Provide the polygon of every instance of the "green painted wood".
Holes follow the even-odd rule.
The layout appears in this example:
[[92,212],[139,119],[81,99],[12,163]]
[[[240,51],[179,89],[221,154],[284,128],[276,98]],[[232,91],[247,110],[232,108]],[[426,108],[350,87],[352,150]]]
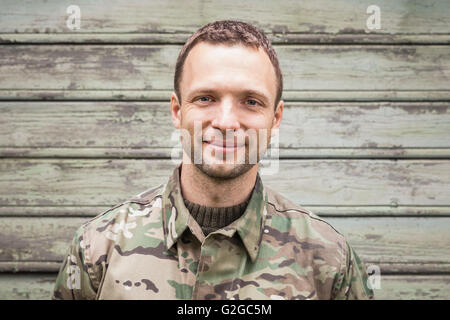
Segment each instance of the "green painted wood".
[[[386,262],[378,263],[375,264],[371,263],[366,265],[372,268],[375,266],[379,267],[383,274],[396,274],[403,275],[401,274],[420,275],[426,274],[441,275],[445,275],[449,273],[450,267],[450,263],[436,262],[422,262],[424,263],[412,262],[390,263]],[[0,273],[40,272],[38,273],[46,272],[58,272],[61,266],[61,261],[0,261]]]
[[[173,71],[180,46],[168,45],[145,46],[141,45],[117,46],[110,45],[62,46],[17,46],[0,46],[2,61],[0,68],[0,88],[14,94],[15,90],[31,89],[64,91],[69,90],[171,90],[173,85]],[[285,90],[300,90],[351,91],[368,90],[372,91],[423,90],[447,90],[450,77],[450,46],[360,46],[300,45],[298,46],[276,46],[285,79]]]
[[[147,149],[139,147],[95,147],[97,148],[85,147],[76,148],[56,147],[1,147],[0,154],[2,158],[92,158],[103,159],[128,158],[133,159],[170,158],[173,151],[172,148],[151,148]],[[279,159],[300,159],[304,158],[331,159],[407,159],[411,158],[434,159],[448,159],[450,152],[449,148],[301,148],[279,148]],[[175,147],[176,153],[181,152],[181,149]]]
[[[355,206],[325,206],[309,205],[304,207],[318,215],[324,217],[341,217],[345,216],[360,217],[370,216],[373,217],[381,217],[385,216],[392,217],[446,217],[450,216],[450,206]],[[4,206],[0,207],[0,217],[92,217],[109,208],[108,206],[79,206]]]
[[[66,90],[36,89],[0,89],[0,100],[37,101],[35,100],[56,101],[122,101],[126,100],[141,101],[167,101],[167,97],[171,95],[172,90],[128,90],[124,89],[104,90]],[[370,101],[381,102],[401,101],[414,102],[446,101],[450,100],[450,90],[361,90],[357,91],[353,90],[341,90],[283,90],[283,99],[286,101],[327,101],[332,102],[341,101],[366,102]]]
[[364,217],[352,218],[339,218],[325,218],[339,231],[346,236],[348,240],[355,248],[363,261],[372,264],[382,264],[391,272],[395,270],[395,266],[392,268],[386,264],[398,265],[407,264],[416,264],[416,267],[410,265],[408,270],[422,270],[422,264],[439,264],[443,263],[442,271],[450,272],[450,252],[448,249],[450,246],[450,218],[444,217],[436,218],[432,217],[410,218],[405,217],[397,218]]
[[0,261],[0,273],[14,273],[27,272],[39,273],[54,272],[58,272],[61,266],[61,261]]
[[[0,44],[83,44],[87,43],[92,44],[127,44],[131,43],[136,44],[183,44],[192,33],[81,33],[73,33],[0,33]],[[373,32],[369,33],[353,33],[353,30],[349,30],[350,33],[270,33],[266,32],[266,36],[268,37],[272,44],[313,44],[317,43],[324,44],[407,44],[446,45],[450,43],[450,34],[393,34],[377,33]]]
[[[118,149],[123,149],[124,156],[130,148],[133,156],[161,156],[170,157],[171,147],[175,147],[178,140],[171,137],[176,131],[170,118],[168,102],[33,102],[0,102],[0,155],[12,157],[35,157],[43,153],[47,157],[64,157],[66,151],[68,156],[115,157],[123,156]],[[298,157],[370,156],[407,158],[417,156],[427,157],[450,156],[450,113],[449,104],[441,102],[376,103],[348,102],[344,103],[330,102],[307,102],[302,103],[288,102],[285,106],[279,141],[281,150],[281,156]]]
[[449,34],[448,19],[450,9],[446,0],[431,0],[424,3],[405,0],[392,1],[386,0],[379,0],[375,3],[381,10],[381,29],[372,31],[367,28],[366,21],[369,16],[366,12],[368,6],[373,3],[361,0],[339,0],[331,2],[324,0],[305,1],[285,0],[276,2],[252,0],[243,2],[222,0],[216,1],[172,1],[156,0],[145,2],[137,0],[113,0],[104,5],[91,0],[80,0],[75,3],[81,8],[81,29],[75,32],[68,29],[66,23],[68,15],[65,10],[73,2],[67,1],[23,1],[19,3],[12,0],[4,0],[2,4],[2,11],[0,15],[0,33],[20,33],[70,34],[100,34],[94,39],[101,39],[104,33],[137,34],[191,33],[201,26],[213,20],[232,18],[247,21],[272,34],[288,34],[305,33],[319,36],[323,34],[344,35],[348,34],[383,35],[387,40],[394,35]]
[[[379,266],[383,272],[390,273],[413,272],[417,273],[432,272],[450,272],[450,255],[448,251],[450,244],[450,218],[444,217],[415,218],[411,217],[396,218],[386,217],[368,218],[327,218],[326,220],[345,236],[366,264]],[[63,218],[49,217],[2,217],[0,221],[0,261],[9,263],[3,270],[10,268],[9,271],[18,270],[36,270],[37,266],[29,263],[61,261],[68,250],[68,246],[76,229],[90,219],[67,217]],[[21,261],[29,265],[20,266]],[[54,266],[50,265],[48,270],[53,270]],[[411,235],[414,235],[414,241],[411,241]],[[41,264],[40,268],[45,269]]]
[[56,273],[49,273],[45,274],[36,273],[12,274],[2,273],[0,276],[0,300],[47,300],[51,299],[56,277]]
[[[450,267],[450,263],[434,262],[415,263],[413,262],[390,263],[386,262],[378,263],[378,261],[375,265],[383,271],[383,274],[409,274],[420,275],[427,274],[444,275],[449,273]],[[0,261],[0,273],[4,272],[8,273],[35,272],[58,272],[61,266],[61,261]],[[367,264],[373,268],[375,264]]]
[[[450,299],[450,275],[426,275],[422,276],[404,275],[386,275],[381,277],[381,288],[374,290],[376,300],[425,300]],[[47,300],[51,298],[53,290],[56,274],[52,273],[36,274],[30,273],[28,274],[25,273],[21,274],[0,274],[0,299],[5,300]]]
[[400,275],[398,276],[383,276],[381,282],[381,289],[375,291],[376,299],[393,300],[446,300],[450,299],[450,276],[446,275],[428,275],[420,276]]
[[0,261],[5,262],[48,262],[61,261],[64,256],[68,251],[69,246],[76,229],[90,219],[82,218],[4,218],[0,220]]
[[[269,186],[285,195],[293,201],[304,206],[385,206],[389,207],[408,206],[449,206],[450,162],[445,160],[283,160],[279,162],[278,174],[272,175],[262,175],[263,181]],[[166,182],[176,164],[170,160],[92,159],[0,159],[0,206],[109,206],[135,195],[150,187]]]

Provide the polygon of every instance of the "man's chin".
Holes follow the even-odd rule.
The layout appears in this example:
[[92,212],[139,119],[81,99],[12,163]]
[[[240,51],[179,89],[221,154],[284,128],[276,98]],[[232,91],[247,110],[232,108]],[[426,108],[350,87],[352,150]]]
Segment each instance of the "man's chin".
[[219,163],[215,163],[209,164],[203,163],[201,164],[194,164],[198,169],[206,175],[212,178],[225,180],[229,179],[233,179],[242,175],[249,171],[256,164],[239,164]]

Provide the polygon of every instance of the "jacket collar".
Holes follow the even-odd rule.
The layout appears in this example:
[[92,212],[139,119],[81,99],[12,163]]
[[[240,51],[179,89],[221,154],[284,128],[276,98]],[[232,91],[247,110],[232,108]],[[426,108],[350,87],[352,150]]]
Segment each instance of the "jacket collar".
[[[255,262],[258,254],[267,212],[266,206],[268,201],[266,192],[264,188],[260,177],[258,173],[249,203],[243,215],[228,226],[215,232],[231,237],[237,232],[241,239],[252,261]],[[174,245],[191,222],[194,221],[184,203],[181,191],[180,176],[180,164],[174,171],[167,184],[162,196],[163,222],[166,248],[169,249]]]

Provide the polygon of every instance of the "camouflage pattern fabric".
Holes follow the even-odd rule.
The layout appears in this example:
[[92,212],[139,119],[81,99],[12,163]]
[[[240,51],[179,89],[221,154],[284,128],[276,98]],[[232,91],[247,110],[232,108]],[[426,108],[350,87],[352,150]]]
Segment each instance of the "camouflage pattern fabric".
[[241,217],[225,228],[213,232],[205,238],[198,223],[192,218],[184,204],[180,189],[179,166],[167,184],[148,190],[132,199],[120,204],[88,221],[77,230],[57,277],[53,299],[368,299],[373,298],[373,291],[367,287],[367,273],[363,264],[342,235],[322,219],[264,186],[258,175],[247,209]]

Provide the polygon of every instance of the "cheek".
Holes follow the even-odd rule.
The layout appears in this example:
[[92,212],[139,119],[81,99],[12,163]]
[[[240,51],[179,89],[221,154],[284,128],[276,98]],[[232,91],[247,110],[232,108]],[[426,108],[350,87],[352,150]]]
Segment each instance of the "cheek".
[[210,121],[211,114],[207,110],[203,110],[192,106],[188,106],[182,113],[181,120],[181,126],[186,129],[190,128],[194,128],[195,124],[198,123],[203,127]]
[[252,115],[245,118],[247,120],[241,122],[245,129],[253,129],[257,131],[266,131],[269,135],[271,130],[273,122],[273,117],[269,117],[268,115],[262,114],[255,114],[257,115]]
[[261,117],[260,121],[256,122],[256,120],[253,124],[253,127],[257,133],[258,137],[257,140],[257,144],[261,147],[268,145],[270,141],[273,121],[272,118],[266,117]]
[[182,118],[181,129],[186,137],[183,143],[189,143],[193,146],[199,145],[203,145],[202,140],[205,134],[208,122],[204,120],[204,118],[193,113],[191,113]]

